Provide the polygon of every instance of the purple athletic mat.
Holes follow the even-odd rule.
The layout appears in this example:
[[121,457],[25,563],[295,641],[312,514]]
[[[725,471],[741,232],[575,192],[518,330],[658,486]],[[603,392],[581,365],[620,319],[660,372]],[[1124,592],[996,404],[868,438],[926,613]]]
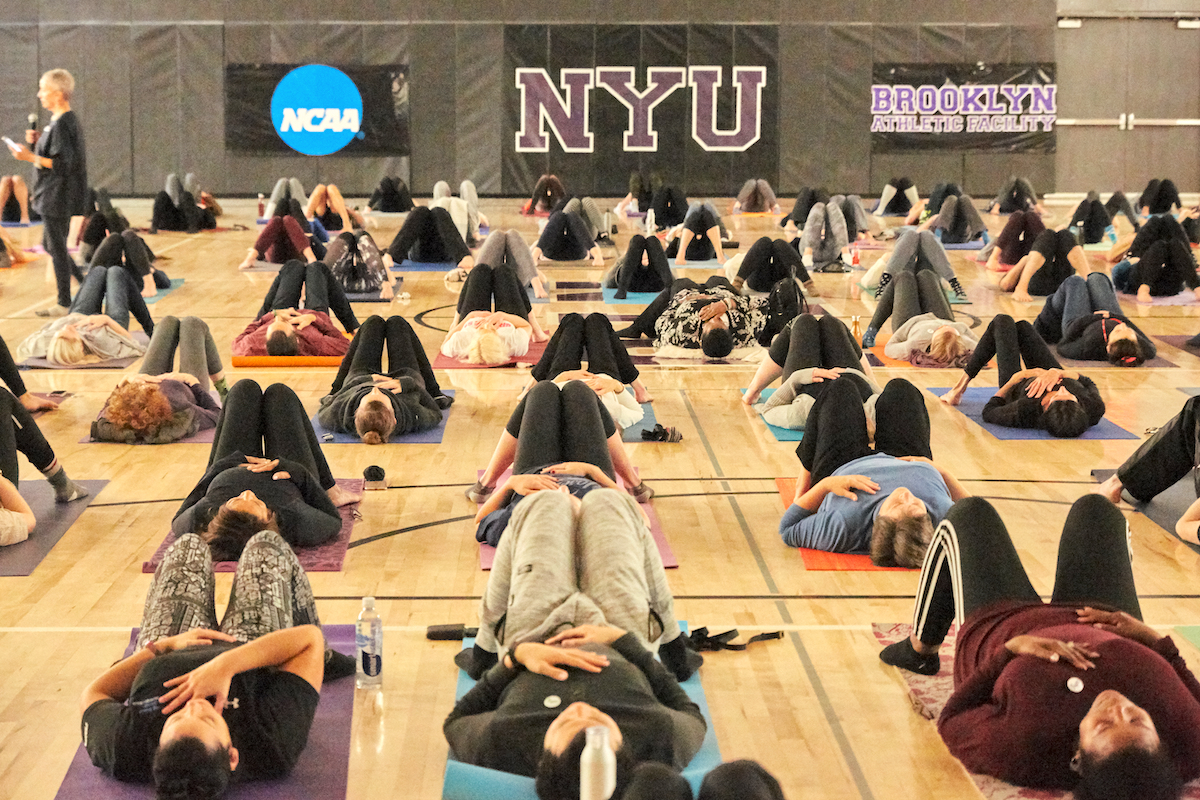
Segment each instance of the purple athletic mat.
[[[292,774],[285,779],[232,785],[226,797],[232,800],[296,800],[301,797],[316,800],[337,800],[346,797],[351,732],[355,690],[353,677],[347,677],[323,685],[320,699],[305,748]],[[85,749],[80,745],[56,796],[56,800],[151,800],[155,795],[153,785],[124,783],[109,777],[93,766]],[[323,627],[328,646],[351,657],[355,652],[354,625],[327,625]],[[138,631],[134,628],[125,655],[131,654]]]
[[1156,335],[1152,337],[1168,345],[1184,351],[1193,353],[1197,352],[1196,347],[1189,347],[1186,343],[1194,337],[1190,335]]
[[[215,427],[199,431],[194,435],[172,442],[174,444],[212,444],[215,437]],[[86,444],[93,443],[110,443],[99,440],[93,440],[90,433],[78,441],[81,443]],[[141,445],[146,443],[136,442],[132,444]]]
[[[57,408],[66,399],[72,396],[72,393],[61,390],[49,393],[37,392],[31,392],[32,396],[51,403]],[[32,412],[33,417],[37,417],[43,414],[49,413],[48,409]]]
[[[1126,492],[1124,497],[1131,502],[1135,510],[1141,513],[1159,526],[1172,537],[1199,553],[1200,547],[1180,540],[1175,532],[1175,524],[1197,498],[1193,475],[1189,473],[1174,484],[1147,503],[1135,502]],[[1096,481],[1101,483],[1116,473],[1116,469],[1093,469],[1090,474]]]
[[[442,422],[434,428],[425,431],[407,434],[391,439],[388,444],[441,443],[443,439],[447,421],[453,407],[446,409],[442,409]],[[323,443],[342,444],[362,444],[361,439],[354,435],[339,433],[327,430],[320,423],[315,414],[310,421],[317,436]],[[443,390],[444,394],[451,397],[455,396],[455,390]],[[332,440],[327,442],[324,438],[327,434],[333,436]]]
[[[972,387],[967,389],[958,410],[997,439],[1004,440],[1049,440],[1057,438],[1043,430],[1039,429],[1012,428],[984,422],[981,417],[983,409],[989,399],[995,395],[995,388]],[[1106,418],[1102,418],[1098,424],[1086,430],[1078,439],[1085,440],[1106,440],[1139,439],[1137,435],[1120,427]],[[927,389],[931,394],[940,397],[949,392],[949,388],[941,387]]]
[[[123,369],[129,367],[143,356],[139,356],[115,359],[93,363],[74,365],[65,365],[53,364],[44,358],[30,358],[17,364],[19,370],[40,369],[71,370],[86,369]],[[149,344],[149,336],[142,331],[136,331],[131,333],[131,338],[144,346]]]
[[[1106,361],[1089,361],[1066,358],[1057,353],[1057,348],[1054,348],[1056,357],[1064,367],[1083,371],[1112,366]],[[1159,355],[1146,361],[1140,366],[1144,368],[1178,368],[1176,364]]]
[[76,520],[109,482],[105,480],[77,480],[76,482],[88,490],[89,495],[85,498],[62,504],[55,502],[53,489],[46,480],[32,480],[19,483],[20,493],[29,505],[37,520],[37,525],[26,541],[0,548],[0,576],[29,576]]
[[[313,547],[300,548],[295,551],[298,559],[306,572],[321,572],[342,571],[346,553],[354,525],[359,502],[339,508],[343,526],[336,538],[324,544]],[[153,573],[164,556],[166,550],[175,540],[175,533],[168,532],[167,536],[151,558],[142,564],[142,573]],[[337,479],[337,484],[348,491],[362,493],[366,482],[360,478],[353,479]],[[214,562],[214,572],[236,572],[237,562],[231,561]]]

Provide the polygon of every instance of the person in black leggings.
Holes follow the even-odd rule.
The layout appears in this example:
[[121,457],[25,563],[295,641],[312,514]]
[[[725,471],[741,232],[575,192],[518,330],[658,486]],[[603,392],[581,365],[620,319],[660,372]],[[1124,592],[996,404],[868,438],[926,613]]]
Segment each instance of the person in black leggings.
[[694,202],[690,206],[677,236],[668,233],[667,258],[674,258],[677,266],[690,262],[714,259],[720,264],[724,264],[725,260],[722,245],[722,221],[711,203]]
[[1156,215],[1170,213],[1176,208],[1182,207],[1179,193],[1175,184],[1171,179],[1151,179],[1139,197],[1137,205],[1143,215]]
[[106,237],[95,250],[90,261],[90,269],[98,266],[109,267],[122,267],[140,282],[142,297],[154,297],[159,289],[170,287],[170,278],[153,266],[153,253],[142,239],[133,230],[126,230],[121,233],[113,233]]
[[[531,379],[535,382],[546,380],[565,380],[564,375],[587,380],[591,377],[605,376],[623,385],[619,389],[612,385],[607,388],[623,391],[625,385],[633,386],[636,402],[647,402],[651,399],[647,390],[640,380],[639,371],[633,363],[624,344],[616,334],[607,315],[597,312],[585,316],[573,312],[562,317],[542,356],[531,371]],[[585,356],[588,364],[585,376],[582,366]]]
[[176,173],[172,173],[167,176],[165,189],[156,195],[153,206],[149,233],[154,234],[160,230],[177,231],[185,231],[189,234],[195,234],[201,230],[216,228],[216,219],[213,211],[207,208],[202,208],[197,204],[200,197],[199,185],[192,174],[187,175],[185,181],[180,181]]
[[1114,244],[1116,239],[1114,220],[1117,213],[1124,213],[1137,232],[1140,228],[1140,221],[1124,193],[1120,191],[1114,192],[1108,201],[1101,203],[1097,192],[1091,190],[1086,197],[1077,207],[1067,227],[1077,234],[1082,233],[1082,244],[1098,244],[1107,234]]
[[602,284],[607,288],[617,288],[616,299],[625,299],[630,291],[642,293],[660,292],[674,280],[674,275],[658,237],[634,234],[630,239],[626,252],[605,277]]
[[[356,334],[332,384],[329,394],[321,400],[318,420],[326,429],[359,436],[367,444],[386,444],[391,437],[432,429],[442,421],[441,409],[449,407],[454,400],[442,393],[419,339],[409,323],[398,315],[385,320],[376,314],[366,320]],[[388,360],[388,372],[382,366],[385,346]]]
[[385,213],[403,213],[413,210],[414,204],[409,189],[404,181],[398,177],[384,176],[376,189],[372,194],[367,206],[372,210]]
[[915,602],[912,635],[883,649],[879,657],[886,663],[928,676],[939,673],[938,651],[953,622],[959,622],[954,667],[955,690],[938,720],[939,734],[968,770],[1023,786],[1046,789],[1074,789],[1076,797],[1178,798],[1183,781],[1200,774],[1197,729],[1200,718],[1196,681],[1171,640],[1143,623],[1131,565],[1127,523],[1118,509],[1102,497],[1087,494],[1072,505],[1061,534],[1051,602],[1044,603],[1028,577],[1009,532],[993,507],[983,498],[968,498],[956,503],[936,531],[925,558]]
[[314,261],[306,265],[294,259],[284,264],[268,289],[256,318],[261,318],[273,310],[296,309],[301,305],[301,292],[304,296],[303,303],[306,311],[320,311],[327,315],[332,311],[348,333],[352,333],[360,326],[342,286],[333,276],[329,266],[319,261]]
[[1094,382],[1076,371],[1062,368],[1031,323],[1025,320],[1015,321],[1006,313],[994,318],[979,341],[968,364],[958,382],[941,400],[951,405],[958,405],[969,384],[994,356],[997,361],[1000,386],[983,409],[982,419],[991,424],[1020,428],[1040,428],[1057,437],[1076,437],[1099,422],[1105,412],[1105,405]]
[[465,269],[470,269],[474,264],[470,251],[447,210],[437,207],[417,206],[410,211],[403,225],[386,250],[396,264],[410,258],[413,262],[435,263],[451,262]]
[[554,210],[548,220],[531,252],[535,265],[539,263],[543,257],[553,261],[567,261],[587,259],[591,255],[593,266],[603,267],[603,257],[597,243],[581,213],[573,209],[567,210]]
[[990,213],[1008,214],[1020,210],[1036,210],[1040,212],[1045,212],[1038,202],[1036,193],[1029,179],[1011,176],[985,210]]
[[814,205],[820,203],[824,204],[829,202],[830,196],[829,191],[823,188],[802,187],[797,194],[796,200],[790,213],[780,220],[780,227],[786,227],[789,222],[798,227],[804,226]]
[[1022,260],[1029,254],[1036,239],[1046,228],[1041,216],[1035,211],[1016,211],[1011,214],[1001,232],[995,240],[987,262],[987,268],[992,271],[1007,271],[1021,264]]
[[798,252],[783,239],[774,239],[764,236],[757,240],[747,251],[732,282],[733,290],[741,292],[744,285],[754,292],[769,292],[777,281],[798,277],[809,295],[819,294],[809,273],[805,268]]
[[19,469],[18,452],[24,455],[47,479],[53,488],[58,502],[67,502],[87,496],[87,490],[70,480],[31,414],[12,392],[0,387],[0,473],[15,486],[19,486]]
[[[482,522],[494,511],[512,508],[513,494],[524,496],[542,490],[555,490],[564,485],[578,497],[596,487],[616,488],[616,477],[620,477],[638,502],[647,502],[654,491],[638,478],[621,441],[621,433],[593,390],[581,381],[569,381],[560,388],[548,380],[535,385],[519,403],[509,420],[489,464],[480,478],[466,493],[468,498],[477,502],[487,501],[479,510],[475,521]],[[501,490],[493,495],[497,479],[511,466],[513,475]],[[496,542],[508,521],[506,513],[504,523],[493,532]],[[478,535],[485,533],[482,525]]]
[[1014,301],[1031,303],[1032,295],[1045,296],[1052,295],[1066,278],[1073,274],[1086,275],[1090,270],[1086,256],[1076,236],[1068,230],[1055,231],[1048,229],[1037,236],[1033,243],[1028,257],[1001,278],[999,285],[1003,291],[1012,291]]
[[892,179],[884,187],[874,213],[878,216],[906,216],[912,208],[918,204],[919,200],[918,192],[912,180],[906,176]]
[[249,538],[263,529],[275,530],[293,547],[319,545],[337,536],[343,524],[337,507],[362,499],[337,486],[314,433],[307,412],[293,390],[283,384],[273,384],[264,391],[252,380],[241,380],[231,388],[216,427],[206,473],[184,501],[171,522],[176,537],[199,532],[213,551],[214,560],[236,560]]
[[[1200,279],[1197,275],[1197,266],[1189,244],[1174,236],[1167,236],[1154,241],[1145,248],[1138,259],[1134,254],[1113,268],[1113,280],[1115,287],[1125,293],[1136,294],[1139,303],[1151,303],[1154,296],[1173,296],[1180,293],[1185,287],[1191,290],[1200,301]],[[1161,216],[1152,218],[1143,227],[1143,233],[1157,220],[1165,220]],[[1179,228],[1178,223],[1171,219],[1174,227]]]

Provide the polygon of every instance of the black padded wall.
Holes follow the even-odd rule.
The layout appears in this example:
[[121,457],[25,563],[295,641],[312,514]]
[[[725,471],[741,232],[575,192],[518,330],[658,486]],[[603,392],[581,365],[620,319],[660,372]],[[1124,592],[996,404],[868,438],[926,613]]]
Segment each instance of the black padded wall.
[[[730,194],[748,177],[766,177],[784,197],[806,184],[859,192],[877,192],[892,175],[909,174],[921,188],[946,179],[962,181],[970,193],[987,194],[1012,171],[1028,174],[1040,191],[1054,189],[1054,157],[943,153],[871,155],[867,90],[874,61],[1054,61],[1055,4],[1049,0],[848,0],[839,4],[808,0],[364,0],[333,10],[326,0],[43,0],[39,3],[0,3],[0,68],[0,132],[17,138],[26,126],[40,71],[60,65],[72,70],[79,84],[75,103],[87,136],[92,181],[120,193],[152,194],[169,171],[194,171],[217,194],[265,193],[279,176],[297,176],[307,185],[331,180],[353,195],[369,192],[383,174],[400,174],[418,194],[429,194],[435,181],[473,179],[482,193],[523,195],[542,171],[560,171],[572,190],[612,196],[625,193],[630,170],[661,170],[693,195]],[[691,91],[685,87],[670,94],[653,112],[658,152],[628,152],[609,146],[589,154],[564,153],[552,136],[548,154],[516,153],[515,63],[543,66],[556,78],[559,67],[633,66],[642,86],[646,67],[720,64],[726,69],[717,104],[718,129],[733,124],[731,66],[763,63],[771,68],[762,98],[764,123],[760,141],[743,153],[706,153],[691,139]],[[223,70],[226,63],[409,64],[412,158],[360,158],[234,155],[224,151]],[[601,87],[591,94],[591,128],[597,143],[619,143],[627,120],[626,108]]]

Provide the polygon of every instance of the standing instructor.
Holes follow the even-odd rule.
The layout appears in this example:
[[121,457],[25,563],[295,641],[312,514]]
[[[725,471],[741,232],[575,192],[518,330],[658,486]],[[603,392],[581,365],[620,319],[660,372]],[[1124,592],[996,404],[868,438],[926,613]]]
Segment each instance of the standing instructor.
[[85,214],[88,183],[84,136],[77,117],[69,105],[75,85],[74,77],[65,69],[53,69],[45,73],[39,81],[38,98],[42,106],[52,113],[51,122],[41,132],[31,129],[26,132],[26,142],[35,147],[33,151],[18,145],[12,149],[16,159],[32,163],[36,168],[36,180],[33,191],[33,208],[43,217],[43,245],[53,262],[57,287],[57,302],[55,306],[37,311],[37,316],[54,317],[67,315],[71,302],[71,276],[82,282],[83,274],[68,253],[67,239],[71,217]]

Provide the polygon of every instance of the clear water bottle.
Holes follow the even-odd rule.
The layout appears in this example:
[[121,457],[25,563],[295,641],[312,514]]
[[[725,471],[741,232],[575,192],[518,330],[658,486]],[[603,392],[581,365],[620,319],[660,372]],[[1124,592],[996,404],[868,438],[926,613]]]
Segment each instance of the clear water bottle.
[[381,617],[376,610],[374,597],[364,597],[362,609],[357,619],[356,632],[356,651],[357,657],[356,688],[381,686],[382,680],[382,642],[383,634]]
[[586,744],[581,756],[580,767],[580,800],[609,800],[616,788],[616,764],[615,755],[609,744],[609,729],[605,726],[601,725],[586,728]]

